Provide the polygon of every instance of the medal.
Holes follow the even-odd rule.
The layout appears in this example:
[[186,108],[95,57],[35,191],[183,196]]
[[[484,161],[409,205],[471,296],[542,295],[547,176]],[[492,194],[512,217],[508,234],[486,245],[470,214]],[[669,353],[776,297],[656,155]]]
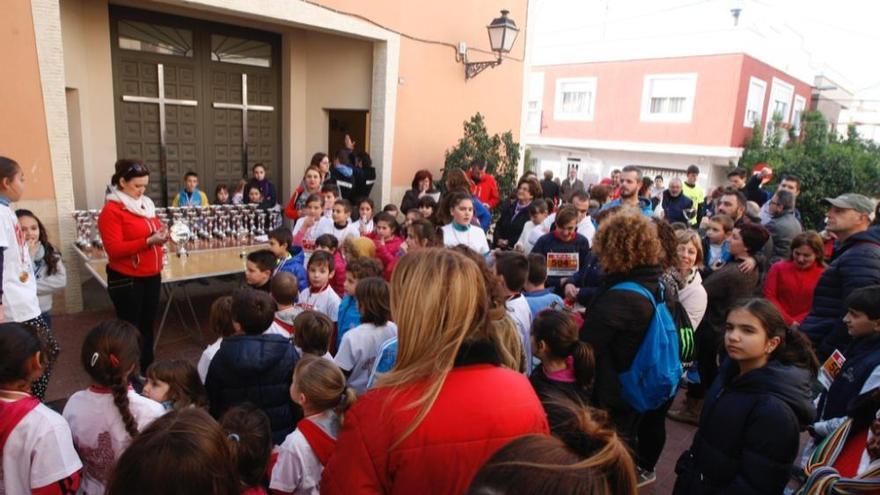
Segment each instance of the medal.
[[29,278],[29,274],[25,271],[24,271],[20,274],[19,279],[22,283],[26,283],[27,282]]

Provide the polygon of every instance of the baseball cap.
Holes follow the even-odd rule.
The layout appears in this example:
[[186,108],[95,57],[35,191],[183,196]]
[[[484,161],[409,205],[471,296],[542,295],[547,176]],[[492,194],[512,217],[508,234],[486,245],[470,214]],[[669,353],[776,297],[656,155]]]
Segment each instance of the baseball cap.
[[852,193],[846,193],[840,195],[835,198],[823,198],[820,203],[824,206],[832,206],[847,209],[852,209],[862,213],[869,214],[873,213],[875,206],[872,200],[860,194]]

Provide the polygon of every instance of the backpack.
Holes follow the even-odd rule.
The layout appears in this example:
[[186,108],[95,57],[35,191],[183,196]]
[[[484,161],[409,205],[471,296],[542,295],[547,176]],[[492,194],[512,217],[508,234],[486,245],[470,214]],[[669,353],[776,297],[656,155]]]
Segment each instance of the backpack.
[[654,410],[661,406],[675,394],[679,380],[682,374],[682,368],[679,353],[679,335],[677,327],[665,303],[663,286],[660,284],[661,302],[657,302],[652,293],[643,286],[634,282],[624,282],[613,286],[610,290],[624,290],[638,293],[649,299],[654,307],[654,311],[649,327],[629,370],[618,375],[624,400],[632,407],[639,412]]
[[673,321],[677,329],[679,338],[680,359],[684,366],[689,364],[694,360],[695,350],[695,330],[688,314],[686,310],[679,300],[675,300],[669,308]]

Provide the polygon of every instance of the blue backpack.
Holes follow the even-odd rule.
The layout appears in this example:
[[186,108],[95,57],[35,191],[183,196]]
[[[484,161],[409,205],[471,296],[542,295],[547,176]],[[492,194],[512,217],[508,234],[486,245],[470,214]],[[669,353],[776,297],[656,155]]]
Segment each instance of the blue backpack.
[[677,327],[666,305],[661,284],[661,302],[657,302],[652,293],[643,286],[634,282],[624,282],[613,286],[610,290],[625,290],[639,293],[651,301],[655,309],[648,329],[629,370],[619,374],[622,396],[631,407],[640,412],[657,409],[675,394],[682,371],[679,349],[679,337]]

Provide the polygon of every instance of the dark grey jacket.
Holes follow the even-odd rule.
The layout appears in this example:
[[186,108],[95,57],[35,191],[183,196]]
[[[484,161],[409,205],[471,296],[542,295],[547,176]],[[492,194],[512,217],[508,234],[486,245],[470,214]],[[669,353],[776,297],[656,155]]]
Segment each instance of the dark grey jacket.
[[791,243],[794,237],[803,231],[802,226],[795,216],[792,210],[786,210],[780,215],[772,218],[770,222],[765,225],[770,234],[773,245],[773,251],[770,260],[770,264],[789,258]]

